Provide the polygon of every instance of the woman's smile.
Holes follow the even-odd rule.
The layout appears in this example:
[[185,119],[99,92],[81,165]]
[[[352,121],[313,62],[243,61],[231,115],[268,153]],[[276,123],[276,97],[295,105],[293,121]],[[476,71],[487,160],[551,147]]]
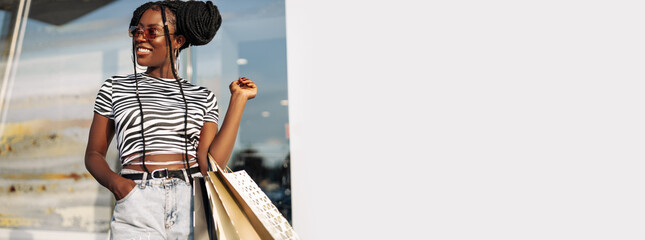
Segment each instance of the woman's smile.
[[148,55],[152,53],[152,49],[139,46],[138,46],[136,50],[137,56],[141,56],[140,57]]

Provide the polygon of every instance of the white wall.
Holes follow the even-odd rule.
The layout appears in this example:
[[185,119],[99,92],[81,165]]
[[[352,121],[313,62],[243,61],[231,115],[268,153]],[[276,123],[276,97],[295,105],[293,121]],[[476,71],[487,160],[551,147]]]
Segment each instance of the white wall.
[[286,5],[294,226],[302,239],[643,239],[642,227],[645,223],[644,167],[645,125],[645,70],[645,15],[640,1],[359,1],[334,0],[322,1],[287,0]]

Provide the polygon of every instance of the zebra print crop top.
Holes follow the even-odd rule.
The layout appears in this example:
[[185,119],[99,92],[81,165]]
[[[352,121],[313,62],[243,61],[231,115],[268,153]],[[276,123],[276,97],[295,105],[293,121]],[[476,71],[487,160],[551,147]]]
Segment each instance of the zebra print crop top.
[[[185,154],[184,124],[185,107],[179,87],[175,79],[166,79],[151,77],[145,74],[137,74],[139,83],[139,94],[144,115],[144,130],[146,155],[164,154]],[[136,98],[135,79],[133,74],[125,76],[113,76],[105,81],[98,92],[93,112],[114,120],[117,145],[122,165],[135,164],[134,160],[142,156],[143,149],[142,144],[139,106]],[[202,126],[206,122],[212,122],[217,123],[219,115],[216,97],[211,91],[203,87],[194,85],[185,80],[180,79],[188,107],[188,121],[187,125],[188,143],[188,154],[194,162]]]

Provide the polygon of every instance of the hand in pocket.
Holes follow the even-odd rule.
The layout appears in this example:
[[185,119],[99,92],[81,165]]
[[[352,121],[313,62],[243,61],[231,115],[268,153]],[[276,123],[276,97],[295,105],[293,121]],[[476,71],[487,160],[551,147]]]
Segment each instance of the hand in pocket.
[[116,186],[112,191],[117,201],[122,199],[126,196],[136,187],[136,183],[132,180],[121,177],[120,178],[115,185]]

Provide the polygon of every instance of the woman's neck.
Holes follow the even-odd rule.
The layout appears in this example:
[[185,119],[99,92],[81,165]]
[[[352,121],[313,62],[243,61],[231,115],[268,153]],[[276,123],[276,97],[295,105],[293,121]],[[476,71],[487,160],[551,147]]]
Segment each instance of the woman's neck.
[[170,67],[148,67],[146,71],[146,74],[152,77],[163,78],[170,79],[174,79],[175,77],[173,74],[172,68]]

